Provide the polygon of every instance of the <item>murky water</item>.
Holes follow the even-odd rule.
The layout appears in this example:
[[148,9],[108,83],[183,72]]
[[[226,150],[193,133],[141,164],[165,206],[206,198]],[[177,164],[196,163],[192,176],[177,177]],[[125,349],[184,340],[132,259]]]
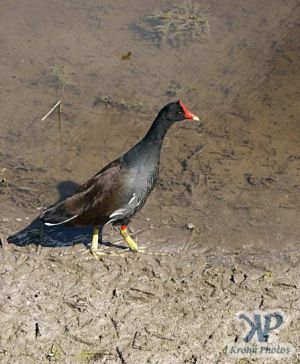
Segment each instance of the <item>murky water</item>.
[[[185,3],[165,1],[126,1],[115,3],[108,1],[32,1],[5,1],[1,3],[0,26],[1,59],[0,64],[1,100],[0,169],[5,168],[6,185],[1,187],[1,206],[22,206],[30,214],[56,200],[64,183],[81,183],[98,171],[108,162],[123,153],[146,132],[159,109],[169,101],[180,98],[201,118],[202,124],[185,122],[170,131],[164,145],[159,185],[135,222],[140,226],[147,216],[158,230],[171,226],[175,236],[189,221],[197,227],[201,243],[236,246],[294,241],[299,231],[299,163],[300,159],[299,130],[299,1],[289,1],[213,2],[209,1],[187,2],[189,22],[199,18],[208,26],[196,35],[191,28],[177,37],[173,28],[163,36],[148,24],[144,17],[155,16],[160,11],[175,18],[183,15],[175,11]],[[62,128],[63,146],[61,146],[56,114],[42,121],[41,117],[59,100],[63,101]],[[159,17],[155,24],[165,25]]]

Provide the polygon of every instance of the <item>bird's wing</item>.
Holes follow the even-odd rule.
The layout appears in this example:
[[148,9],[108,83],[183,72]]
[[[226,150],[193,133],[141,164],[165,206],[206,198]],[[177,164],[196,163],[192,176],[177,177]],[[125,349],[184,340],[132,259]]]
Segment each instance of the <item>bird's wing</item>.
[[135,192],[133,192],[130,199],[127,198],[127,200],[123,206],[112,212],[109,216],[109,221],[106,223],[112,223],[112,222],[125,220],[130,216],[132,216],[137,209],[141,202]]
[[116,160],[107,166],[84,184],[77,189],[74,194],[43,212],[41,219],[48,225],[57,225],[69,222],[76,219],[76,223],[85,225],[92,224],[96,216],[103,216],[103,221],[108,220],[111,214],[115,211],[119,209],[131,199],[133,192],[127,187],[127,182],[130,178],[134,178],[134,174],[130,173],[120,160]]

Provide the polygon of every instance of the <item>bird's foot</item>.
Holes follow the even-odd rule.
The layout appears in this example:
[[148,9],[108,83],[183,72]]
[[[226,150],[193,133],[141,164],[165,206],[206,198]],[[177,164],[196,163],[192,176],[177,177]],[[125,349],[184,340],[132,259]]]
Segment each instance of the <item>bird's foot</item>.
[[95,259],[99,260],[100,257],[109,256],[119,256],[126,251],[122,250],[124,251],[118,253],[109,251],[106,252],[102,250],[97,249],[93,249],[92,245],[90,248],[85,250],[82,254],[85,254],[90,253]]
[[[118,252],[113,252],[100,250],[98,249],[99,245],[98,243],[99,237],[99,230],[98,226],[94,226],[93,231],[93,235],[92,242],[90,247],[84,254],[88,252],[92,254],[97,260],[101,257],[106,256],[123,256],[129,253],[136,253],[149,255],[160,256],[170,256],[170,254],[163,253],[157,252],[150,252],[146,251],[146,247],[139,247],[137,243],[133,240],[128,231],[126,226],[122,224],[120,231],[121,235],[126,243],[128,244],[128,248],[122,250]],[[123,247],[118,247],[121,248]]]
[[142,254],[156,256],[172,256],[172,254],[157,252],[150,252],[146,250],[148,248],[144,247],[138,247],[137,250],[131,250],[129,247],[120,251],[116,252],[109,251],[105,251],[97,249],[94,250],[92,246],[88,249],[86,250],[81,254],[85,254],[90,253],[95,259],[99,260],[100,257],[108,256],[113,257],[125,257],[129,255],[131,253],[138,254]]
[[104,256],[108,254],[98,249],[99,232],[99,228],[98,226],[94,226],[93,228],[93,232],[91,245],[90,248],[83,252],[83,254],[90,253],[98,260],[100,256]]
[[88,249],[87,249],[82,253],[83,255],[86,254],[90,253],[91,254],[98,260],[100,256],[104,256],[109,254],[105,252],[97,249],[93,249],[93,246],[92,246]]
[[119,253],[116,254],[120,255],[124,255],[129,253],[142,254],[156,256],[172,256],[172,254],[159,252],[151,252],[147,251],[147,247],[137,247],[137,250],[133,250],[128,247],[128,248]]
[[166,253],[152,252],[148,252],[144,250],[147,248],[143,247],[138,247],[137,243],[133,240],[131,236],[129,235],[128,230],[126,225],[122,225],[120,229],[120,233],[123,238],[127,243],[129,246],[129,251],[136,253],[140,253],[149,255],[164,256],[169,256],[171,255]]

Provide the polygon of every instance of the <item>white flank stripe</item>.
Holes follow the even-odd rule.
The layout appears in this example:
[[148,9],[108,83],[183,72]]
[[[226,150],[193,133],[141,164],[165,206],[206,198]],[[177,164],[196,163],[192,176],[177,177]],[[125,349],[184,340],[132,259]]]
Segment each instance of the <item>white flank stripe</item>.
[[129,204],[130,204],[137,198],[135,193],[134,193],[132,198],[130,199]]
[[119,219],[112,219],[108,221],[105,225],[107,225]]
[[123,215],[126,210],[127,209],[122,208],[122,209],[117,210],[110,215],[109,217],[112,218],[119,215]]
[[68,219],[58,223],[51,223],[45,222],[45,225],[50,226],[54,226],[63,224],[76,218],[78,215],[76,215]]
[[[126,214],[127,207],[125,207],[120,209],[119,209],[114,212],[109,216],[110,220],[106,223],[108,224],[112,222],[117,220],[122,217],[122,214],[123,216],[125,212]],[[133,201],[137,198],[136,193],[133,193],[133,195],[129,202],[127,206],[133,203]]]

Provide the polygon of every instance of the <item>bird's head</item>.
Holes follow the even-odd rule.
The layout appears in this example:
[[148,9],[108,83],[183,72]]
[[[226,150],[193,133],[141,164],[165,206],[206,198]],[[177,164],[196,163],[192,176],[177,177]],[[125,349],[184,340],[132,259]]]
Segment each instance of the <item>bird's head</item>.
[[199,117],[194,114],[188,110],[181,100],[167,104],[161,111],[160,114],[162,114],[166,120],[167,119],[170,123],[187,119],[192,120],[199,121]]

